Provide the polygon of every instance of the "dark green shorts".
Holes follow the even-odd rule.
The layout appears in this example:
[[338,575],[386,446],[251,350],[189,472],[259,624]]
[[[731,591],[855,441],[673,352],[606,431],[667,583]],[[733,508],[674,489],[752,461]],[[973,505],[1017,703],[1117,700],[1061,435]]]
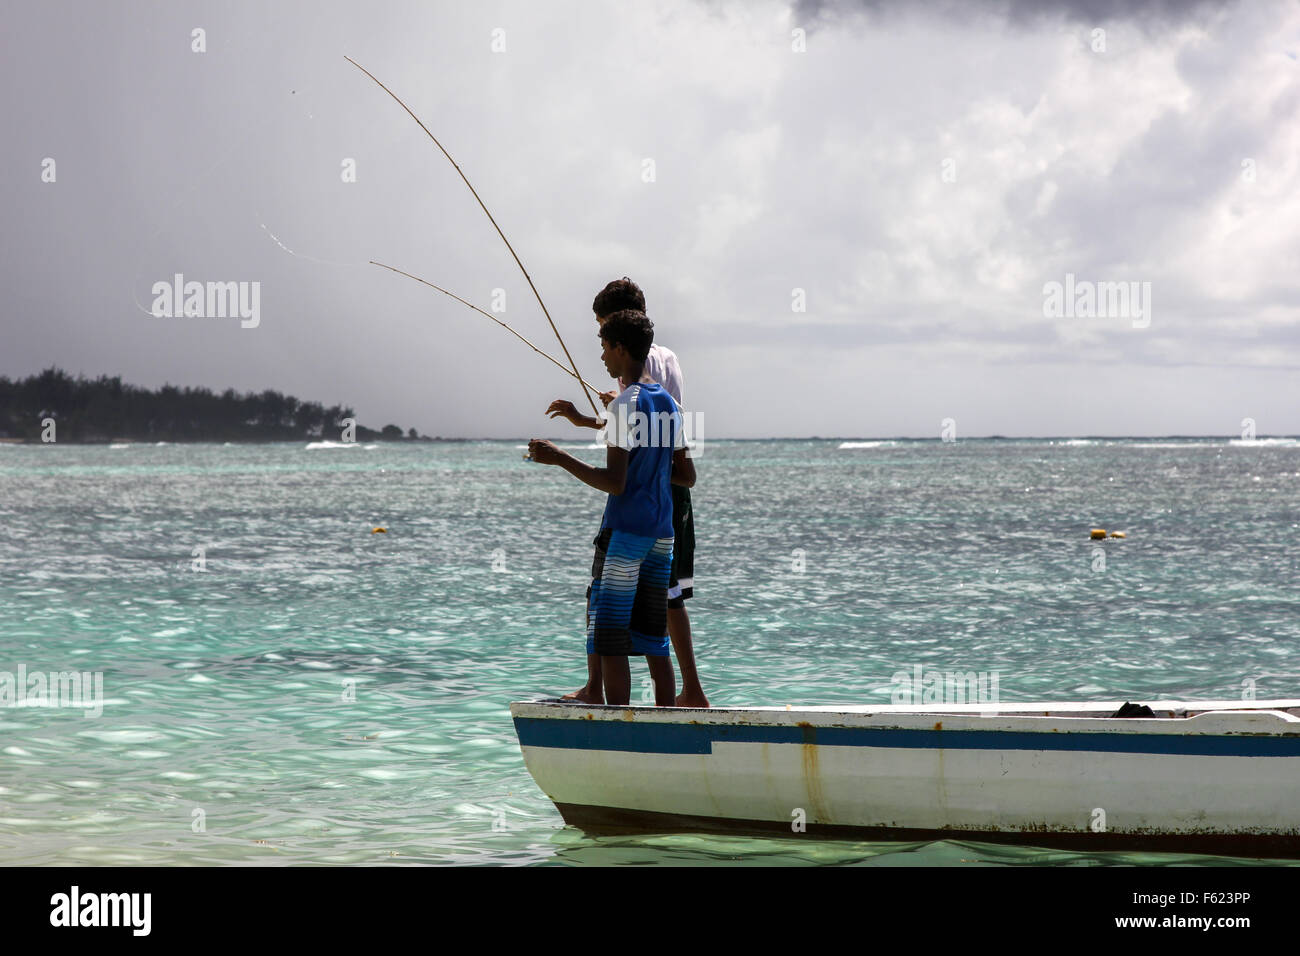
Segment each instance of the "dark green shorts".
[[693,596],[693,562],[695,538],[690,488],[672,484],[674,545],[668,592],[668,608],[683,608],[685,601]]

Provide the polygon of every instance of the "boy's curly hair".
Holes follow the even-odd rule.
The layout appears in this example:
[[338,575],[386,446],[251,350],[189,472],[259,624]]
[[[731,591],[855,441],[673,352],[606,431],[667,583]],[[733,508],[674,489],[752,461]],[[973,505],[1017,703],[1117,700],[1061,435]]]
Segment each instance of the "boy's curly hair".
[[609,315],[599,332],[599,337],[611,346],[623,345],[633,359],[641,362],[645,361],[653,341],[653,324],[642,311],[625,309],[617,311]]
[[641,289],[628,276],[611,281],[596,295],[592,307],[597,317],[608,316],[621,310],[633,310],[644,314],[646,310],[645,298]]

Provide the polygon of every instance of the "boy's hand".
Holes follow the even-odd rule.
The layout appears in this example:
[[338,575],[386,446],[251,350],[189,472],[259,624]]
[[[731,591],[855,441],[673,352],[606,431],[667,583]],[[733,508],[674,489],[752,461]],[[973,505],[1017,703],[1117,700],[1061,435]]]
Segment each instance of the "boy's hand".
[[599,393],[599,397],[606,409],[610,404],[618,395],[613,391],[605,392]]
[[531,439],[529,443],[529,458],[535,462],[543,464],[557,464],[564,453],[548,440]]
[[573,403],[567,400],[555,400],[548,406],[547,413],[550,418],[564,417],[572,423],[576,425],[580,424],[579,420],[581,417]]

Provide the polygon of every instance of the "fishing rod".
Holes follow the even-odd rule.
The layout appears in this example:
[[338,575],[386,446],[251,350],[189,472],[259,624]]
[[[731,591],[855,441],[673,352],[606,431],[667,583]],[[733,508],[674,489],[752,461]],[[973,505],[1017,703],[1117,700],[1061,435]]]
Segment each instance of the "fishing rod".
[[522,272],[558,340],[571,367],[574,376],[583,386],[584,394],[597,418],[601,417],[587,384],[582,378],[573,359],[530,276],[494,218],[460,167],[445,148],[412,110],[394,93],[371,73],[350,57],[345,55],[345,59],[370,78],[395,100],[417,123],[454,167],[500,236]]
[[490,313],[471,303],[452,292],[422,278],[375,260],[370,260],[370,264],[378,266],[412,279],[447,295],[493,321],[504,328],[542,356],[549,360],[569,376],[576,377],[584,387],[599,391],[596,387],[586,382],[548,353],[542,350],[506,323]]

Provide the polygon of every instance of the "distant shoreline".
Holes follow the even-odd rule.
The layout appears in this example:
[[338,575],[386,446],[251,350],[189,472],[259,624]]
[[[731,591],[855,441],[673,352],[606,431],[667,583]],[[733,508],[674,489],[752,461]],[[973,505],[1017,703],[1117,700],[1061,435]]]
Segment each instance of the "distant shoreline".
[[0,444],[19,445],[40,445],[47,444],[70,445],[118,445],[127,444],[148,446],[216,444],[222,445],[299,444],[306,442],[329,442],[339,444],[366,444],[381,442],[386,444],[451,443],[470,441],[469,439],[446,439],[427,436],[392,438],[372,435],[354,442],[342,442],[335,439],[316,437],[264,438],[204,438],[162,439],[125,437],[105,438],[61,438],[52,442],[44,442],[39,439],[0,437]]
[[52,367],[17,381],[0,376],[0,442],[90,444],[315,441],[337,439],[344,441],[424,441],[416,429],[389,424],[375,430],[359,423],[351,406],[308,401],[270,389],[240,393],[230,387],[219,393],[206,387],[164,385],[154,390],[122,382],[121,376],[89,378]]

